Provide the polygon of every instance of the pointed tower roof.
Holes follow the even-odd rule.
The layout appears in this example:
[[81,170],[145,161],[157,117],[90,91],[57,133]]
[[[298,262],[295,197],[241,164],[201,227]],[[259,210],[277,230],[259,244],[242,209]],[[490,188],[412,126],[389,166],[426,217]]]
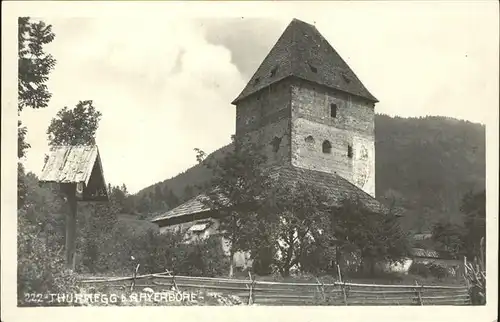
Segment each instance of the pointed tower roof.
[[293,19],[266,57],[241,93],[231,104],[234,104],[268,86],[290,76],[298,77],[316,83],[361,97],[375,103],[379,102],[364,86],[347,64],[314,26],[297,19]]

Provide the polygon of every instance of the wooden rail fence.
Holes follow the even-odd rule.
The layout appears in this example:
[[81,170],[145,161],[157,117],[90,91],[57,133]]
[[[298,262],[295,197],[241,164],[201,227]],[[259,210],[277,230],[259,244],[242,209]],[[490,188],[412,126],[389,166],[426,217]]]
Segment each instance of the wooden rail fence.
[[127,289],[132,287],[140,292],[143,288],[148,287],[156,291],[165,290],[165,289],[189,292],[203,290],[219,293],[223,295],[236,295],[246,304],[273,305],[407,305],[470,305],[469,292],[467,286],[409,285],[363,284],[341,282],[323,283],[319,280],[315,283],[295,283],[263,281],[257,281],[255,277],[250,276],[248,280],[181,276],[173,276],[167,273],[142,275],[133,277],[109,278],[94,278],[80,281],[82,284]]

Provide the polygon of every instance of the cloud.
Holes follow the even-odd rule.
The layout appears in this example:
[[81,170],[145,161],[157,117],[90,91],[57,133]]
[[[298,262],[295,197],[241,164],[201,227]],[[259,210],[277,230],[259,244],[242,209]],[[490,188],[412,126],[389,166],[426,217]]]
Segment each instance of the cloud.
[[53,94],[50,107],[44,110],[23,113],[23,119],[29,130],[27,139],[31,145],[26,163],[27,168],[38,173],[42,167],[43,154],[47,152],[46,129],[58,110],[64,106],[74,107],[78,100],[93,99],[95,105],[103,114],[97,136],[106,179],[113,184],[125,182],[132,192],[163,179],[173,176],[195,163],[193,148],[198,147],[210,152],[227,143],[234,132],[235,109],[229,104],[244,86],[241,74],[231,60],[231,53],[227,48],[207,42],[198,20],[167,21],[143,21],[133,24],[125,19],[84,19],[57,21],[46,19],[54,28],[56,39],[49,49],[58,61],[48,85]]
[[232,62],[235,64],[246,79],[250,79],[265,57],[272,47],[276,42],[290,20],[286,18],[277,18],[272,19],[252,18],[236,18],[224,20],[208,19],[202,20],[203,26],[206,33],[206,39],[211,43],[223,46],[231,50],[232,55]]

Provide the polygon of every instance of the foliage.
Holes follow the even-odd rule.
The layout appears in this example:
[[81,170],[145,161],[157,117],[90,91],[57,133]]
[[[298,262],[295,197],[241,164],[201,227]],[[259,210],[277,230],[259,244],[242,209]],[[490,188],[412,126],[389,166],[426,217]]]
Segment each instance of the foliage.
[[421,276],[425,278],[431,275],[431,273],[428,265],[424,264],[426,263],[416,262],[418,263],[412,263],[409,269],[409,273],[415,275]]
[[436,263],[430,263],[427,265],[431,275],[439,279],[442,279],[448,276],[448,269],[445,267]]
[[25,181],[25,172],[24,167],[22,163],[18,162],[17,169],[17,194],[18,198],[17,201],[18,209],[22,208],[25,202],[27,191],[27,187]]
[[477,193],[468,192],[462,197],[461,210],[464,216],[463,225],[454,224],[448,221],[442,221],[435,224],[432,230],[432,239],[436,242],[436,246],[449,252],[454,256],[465,255],[472,259],[480,253],[480,241],[486,234],[485,219],[486,213],[485,208],[486,204],[485,197],[485,190]]
[[18,158],[23,158],[26,154],[26,150],[30,148],[30,145],[26,142],[27,128],[26,126],[22,126],[22,123],[19,119],[18,124]]
[[[44,52],[44,46],[53,41],[55,37],[51,25],[47,25],[42,21],[34,22],[28,17],[18,17],[18,114],[22,111],[24,107],[39,108],[47,107],[51,94],[45,84],[48,80],[48,76],[55,65],[55,60],[51,55]],[[30,146],[26,141],[27,127],[22,125],[21,121],[18,119],[18,159],[25,157],[26,151]],[[24,172],[22,165],[18,165],[18,207],[22,207],[25,197],[26,190],[23,182]]]
[[466,246],[468,258],[473,258],[481,253],[481,239],[486,236],[486,193],[484,189],[483,191],[477,193],[469,192],[463,197],[462,203],[460,209],[464,215],[464,221],[465,231],[464,242]]
[[306,258],[310,261],[310,255],[313,251],[325,238],[321,233],[328,233],[325,229],[325,225],[329,215],[327,207],[327,198],[324,192],[311,184],[299,183],[292,185],[284,184],[278,180],[275,184],[273,194],[268,197],[273,203],[271,208],[268,212],[268,218],[259,220],[265,220],[267,229],[270,233],[272,237],[270,241],[279,252],[281,256],[277,257],[274,263],[282,275],[286,277],[290,274],[290,269],[295,265],[302,264],[301,267],[307,267],[307,262]]
[[402,221],[405,228],[417,231],[429,231],[436,222],[443,220],[458,224],[462,223],[459,209],[462,196],[469,190],[485,189],[485,125],[436,116],[416,118],[391,117],[377,114],[375,120],[376,131],[375,135],[376,153],[376,190],[378,196],[384,196],[390,189],[399,196],[398,205],[406,209],[406,214]]
[[465,247],[464,242],[464,229],[462,226],[448,222],[441,221],[437,223],[433,226],[432,233],[432,238],[436,243],[437,249],[445,250],[455,257],[463,253]]
[[203,276],[219,276],[227,269],[228,259],[223,251],[220,238],[214,237],[188,244],[183,242],[183,235],[179,233],[169,232],[161,234],[155,229],[138,230],[119,222],[113,228],[111,235],[99,248],[99,254],[94,265],[94,273],[112,272],[124,274],[130,274],[136,264],[140,264],[139,272],[146,273],[162,272],[168,270],[178,275]]
[[477,305],[482,305],[486,304],[486,278],[485,255],[485,240],[483,236],[480,243],[480,252],[479,257],[475,257],[473,262],[467,261],[463,264],[465,264],[465,278],[469,287],[469,291],[471,298],[472,304]]
[[51,95],[46,85],[50,73],[55,66],[56,61],[51,55],[46,53],[44,47],[55,39],[55,35],[52,31],[52,26],[46,24],[42,21],[34,22],[28,17],[18,17],[18,111],[21,112],[24,107],[30,107],[35,109],[47,107]]
[[409,269],[409,274],[417,275],[425,278],[431,276],[440,279],[446,278],[449,274],[448,269],[442,265],[437,264],[432,262],[428,263],[417,262],[412,264]]
[[39,187],[37,177],[31,173],[21,175],[25,186],[26,192],[23,204],[18,211],[18,305],[39,305],[44,304],[34,302],[27,298],[27,294],[68,293],[72,293],[76,290],[75,276],[65,268],[62,251],[64,240],[64,217],[60,215],[62,206],[62,202],[50,187]]
[[340,207],[333,210],[330,227],[339,244],[341,252],[350,253],[354,249],[360,252],[361,258],[365,267],[369,267],[372,274],[374,273],[375,265],[378,261],[393,262],[397,262],[408,255],[410,247],[407,234],[401,228],[399,224],[399,219],[391,210],[387,213],[377,213],[369,210],[358,200],[344,199]]
[[93,102],[90,100],[85,101],[80,101],[73,110],[65,107],[58,112],[55,118],[52,119],[47,131],[50,146],[61,145],[86,145],[95,144],[95,136],[102,114],[93,106]]
[[[257,239],[261,245],[266,242],[261,239],[267,236],[257,234],[264,232],[257,220],[263,214],[257,215],[257,210],[262,209],[267,192],[270,185],[270,179],[266,174],[263,167],[267,160],[266,156],[262,152],[263,146],[250,142],[243,142],[233,137],[233,144],[234,150],[229,152],[220,160],[204,159],[204,152],[197,149],[197,160],[206,167],[211,170],[213,175],[212,179],[207,185],[205,191],[207,197],[202,202],[207,206],[220,214],[220,224],[219,229],[223,238],[230,243],[230,258],[238,251],[246,251],[254,249]],[[229,275],[233,275],[233,266],[231,262]]]

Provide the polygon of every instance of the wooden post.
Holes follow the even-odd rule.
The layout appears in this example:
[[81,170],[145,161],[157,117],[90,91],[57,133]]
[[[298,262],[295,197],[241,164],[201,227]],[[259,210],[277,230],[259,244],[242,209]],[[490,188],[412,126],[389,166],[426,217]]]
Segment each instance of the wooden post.
[[136,283],[137,273],[138,275],[138,270],[140,266],[140,264],[136,264],[138,265],[136,266],[133,274],[133,278],[130,289],[131,293],[133,291]]
[[318,285],[318,287],[321,293],[323,302],[325,303],[327,302],[326,297],[324,285],[318,278],[316,278]]
[[419,287],[419,285],[417,281],[415,281],[416,288],[415,289],[418,302],[419,305],[423,305],[423,301],[421,296],[421,292],[420,289],[424,287],[423,286]]
[[66,265],[68,269],[75,270],[75,253],[76,231],[76,219],[77,209],[76,188],[76,184],[61,184],[61,187],[67,199],[68,206],[68,210],[66,216],[66,226],[65,247],[65,251]]
[[250,285],[249,294],[248,305],[252,305],[254,302],[255,294],[254,296],[255,278],[255,274],[253,277],[250,272],[249,270],[249,276],[251,284]]
[[[345,288],[345,283],[344,281],[341,285],[343,296],[345,306],[346,305],[348,305],[347,300],[347,296]],[[340,267],[337,263],[337,268],[338,272],[339,282],[342,283],[342,277]]]

